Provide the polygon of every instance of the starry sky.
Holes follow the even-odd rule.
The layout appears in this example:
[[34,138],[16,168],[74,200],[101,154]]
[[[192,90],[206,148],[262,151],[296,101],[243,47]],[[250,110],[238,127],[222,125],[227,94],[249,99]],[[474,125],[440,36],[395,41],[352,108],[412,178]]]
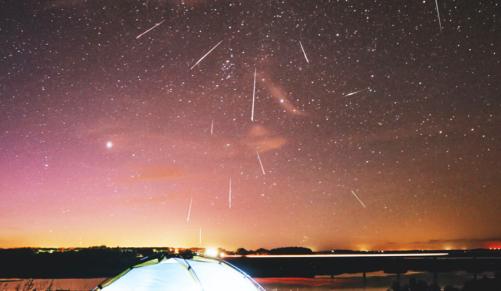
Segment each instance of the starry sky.
[[1,1],[0,19],[0,247],[39,246],[73,247],[99,245],[120,246],[220,246],[228,249],[289,246],[362,249],[449,248],[484,247],[501,242],[501,151],[501,44],[500,3],[496,1],[423,0],[415,1],[315,1],[89,0]]

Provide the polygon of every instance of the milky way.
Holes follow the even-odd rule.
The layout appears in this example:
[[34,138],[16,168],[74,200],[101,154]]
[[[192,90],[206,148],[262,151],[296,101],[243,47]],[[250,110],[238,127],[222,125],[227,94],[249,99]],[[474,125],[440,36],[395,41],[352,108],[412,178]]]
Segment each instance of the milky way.
[[498,1],[176,1],[172,0],[126,1],[83,0],[7,1],[1,3],[0,16],[0,246],[196,246],[202,243],[208,246],[256,248],[299,245],[319,249],[338,247],[357,249],[479,247],[501,239],[501,155],[499,150],[501,134],[501,44]]

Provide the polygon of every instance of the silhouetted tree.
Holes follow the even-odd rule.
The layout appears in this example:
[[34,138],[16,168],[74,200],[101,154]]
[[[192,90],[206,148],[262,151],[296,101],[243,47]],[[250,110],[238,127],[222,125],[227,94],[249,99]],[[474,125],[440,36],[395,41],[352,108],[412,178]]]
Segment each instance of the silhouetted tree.
[[260,248],[256,250],[255,253],[258,254],[268,254],[271,252],[267,249],[263,248]]
[[244,248],[238,248],[236,252],[236,254],[241,255],[245,255],[249,254],[249,251]]
[[313,253],[311,249],[302,247],[284,247],[280,248],[271,249],[269,254],[309,254]]

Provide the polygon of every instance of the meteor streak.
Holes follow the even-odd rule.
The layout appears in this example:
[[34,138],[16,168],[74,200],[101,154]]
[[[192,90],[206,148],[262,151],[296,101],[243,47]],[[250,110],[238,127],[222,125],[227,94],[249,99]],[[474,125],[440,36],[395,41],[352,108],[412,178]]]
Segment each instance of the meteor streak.
[[258,162],[259,160],[260,167],[263,175],[266,175],[266,173],[261,160],[260,156],[258,151],[256,151]]
[[369,90],[369,88],[365,88],[365,89],[360,90],[348,93],[343,96],[343,97],[347,97],[352,96],[358,94],[367,90]]
[[229,180],[229,184],[228,197],[228,206],[231,210],[232,204],[232,181],[230,176]]
[[254,117],[255,101],[256,83],[256,69],[255,67],[254,74],[253,88],[252,101],[251,115],[251,119],[252,123],[254,121]]
[[136,39],[139,39],[140,38],[154,29],[161,25],[165,20],[163,20],[157,23],[153,26],[147,30],[137,36],[136,35]]
[[190,201],[187,213],[187,219],[186,217],[187,224],[190,220],[191,216],[192,203],[193,201],[191,197],[190,200]]
[[300,40],[299,42],[300,46],[304,56],[307,63],[309,64],[309,60],[307,56],[303,46]]
[[214,50],[224,41],[222,40],[219,42],[214,46],[204,55],[191,67],[190,66],[190,70],[191,70],[200,63],[204,59]]
[[210,135],[212,136],[214,132],[214,120],[211,121],[210,131]]
[[365,204],[364,203],[352,189],[351,192],[355,198],[356,198],[363,208],[367,208]]
[[438,0],[435,0],[436,8],[437,16],[439,24],[440,31],[442,31],[442,27],[440,13],[439,11]]

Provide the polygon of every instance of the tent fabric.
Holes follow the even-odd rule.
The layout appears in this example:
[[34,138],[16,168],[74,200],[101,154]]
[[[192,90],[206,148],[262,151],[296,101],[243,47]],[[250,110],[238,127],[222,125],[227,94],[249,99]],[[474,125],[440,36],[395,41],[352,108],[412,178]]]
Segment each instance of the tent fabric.
[[197,257],[192,259],[174,258],[167,258],[160,260],[151,260],[135,266],[98,286],[95,290],[116,291],[122,291],[135,290],[139,291],[154,290],[160,290],[177,291],[181,290],[192,291],[214,291],[237,290],[246,291],[265,290],[245,273],[225,262],[216,260]]

